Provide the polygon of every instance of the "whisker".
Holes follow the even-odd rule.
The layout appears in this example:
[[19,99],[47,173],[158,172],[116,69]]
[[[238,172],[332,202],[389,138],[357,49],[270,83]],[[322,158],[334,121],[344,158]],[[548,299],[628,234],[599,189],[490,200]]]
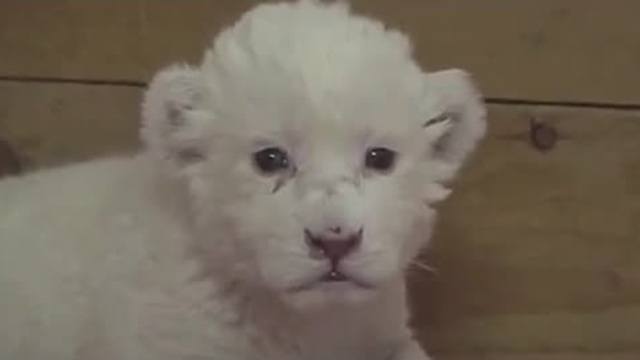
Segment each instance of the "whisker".
[[440,273],[436,269],[418,260],[412,260],[409,265],[413,265],[416,269],[423,270],[430,273],[438,275]]

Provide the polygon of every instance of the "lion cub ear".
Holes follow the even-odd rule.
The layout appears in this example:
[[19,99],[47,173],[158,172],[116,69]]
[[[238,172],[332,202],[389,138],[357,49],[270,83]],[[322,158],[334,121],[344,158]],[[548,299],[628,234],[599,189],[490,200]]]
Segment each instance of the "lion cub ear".
[[143,143],[152,155],[169,165],[173,170],[179,170],[191,164],[201,162],[205,157],[204,140],[213,117],[204,107],[208,91],[200,71],[184,65],[173,65],[158,72],[152,79],[144,96],[142,107],[142,126],[140,132]]
[[431,159],[442,167],[442,180],[451,179],[475,150],[480,140],[484,137],[487,126],[485,105],[482,97],[468,73],[458,69],[452,69],[432,73],[425,75],[426,98],[433,115],[422,124],[429,141],[433,144]]

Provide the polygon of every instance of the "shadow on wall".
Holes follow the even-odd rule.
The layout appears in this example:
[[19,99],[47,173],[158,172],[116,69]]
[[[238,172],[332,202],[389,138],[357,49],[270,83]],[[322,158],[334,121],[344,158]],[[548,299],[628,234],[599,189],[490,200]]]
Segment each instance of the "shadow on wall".
[[0,137],[0,177],[17,174],[21,172],[21,166],[19,158],[16,152],[10,144],[5,140]]

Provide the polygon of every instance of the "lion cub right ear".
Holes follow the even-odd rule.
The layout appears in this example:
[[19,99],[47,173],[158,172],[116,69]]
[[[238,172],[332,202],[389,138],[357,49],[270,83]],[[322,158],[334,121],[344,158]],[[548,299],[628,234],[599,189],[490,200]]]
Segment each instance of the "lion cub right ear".
[[205,157],[204,145],[207,127],[212,123],[212,114],[206,111],[204,105],[208,92],[206,85],[199,70],[183,65],[173,65],[158,72],[151,81],[145,94],[142,106],[142,126],[140,131],[142,140],[149,152],[157,158],[169,165],[172,170],[179,170],[191,164],[201,162]]

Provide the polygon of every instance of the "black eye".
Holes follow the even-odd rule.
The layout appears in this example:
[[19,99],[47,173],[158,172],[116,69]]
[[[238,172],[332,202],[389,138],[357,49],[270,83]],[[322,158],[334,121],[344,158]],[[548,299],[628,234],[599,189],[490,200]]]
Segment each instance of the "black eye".
[[270,174],[285,170],[289,167],[289,160],[286,151],[276,147],[269,147],[271,148],[266,148],[257,152],[253,155],[255,164],[257,168],[261,171],[266,174]]
[[370,169],[382,172],[386,172],[392,169],[395,163],[396,157],[396,153],[390,149],[379,147],[375,148],[372,148],[367,151],[365,159],[365,166]]

